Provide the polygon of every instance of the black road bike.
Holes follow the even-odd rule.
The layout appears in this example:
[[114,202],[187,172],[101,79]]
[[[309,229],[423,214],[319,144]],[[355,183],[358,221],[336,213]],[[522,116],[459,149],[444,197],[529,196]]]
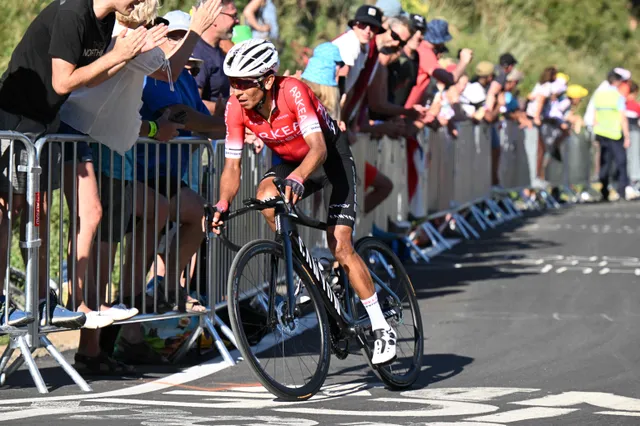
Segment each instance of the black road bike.
[[[266,202],[252,198],[244,201],[244,207],[225,214],[224,222],[249,212],[275,208],[276,220],[276,240],[255,240],[244,245],[235,256],[228,278],[228,307],[231,324],[240,352],[265,388],[283,400],[307,400],[319,391],[328,374],[331,353],[343,360],[350,354],[349,347],[354,341],[379,379],[391,389],[404,389],[412,385],[419,376],[423,353],[423,327],[414,288],[401,262],[386,244],[370,236],[356,242],[355,249],[365,262],[373,279],[384,316],[397,333],[397,358],[383,366],[371,364],[373,340],[370,321],[364,308],[350,285],[343,269],[330,260],[313,258],[298,233],[296,225],[326,230],[326,223],[308,217],[293,206],[284,202],[284,183],[277,178],[273,181],[281,195]],[[208,222],[212,222],[213,210],[207,209]],[[225,244],[232,248],[237,247],[227,240]]]

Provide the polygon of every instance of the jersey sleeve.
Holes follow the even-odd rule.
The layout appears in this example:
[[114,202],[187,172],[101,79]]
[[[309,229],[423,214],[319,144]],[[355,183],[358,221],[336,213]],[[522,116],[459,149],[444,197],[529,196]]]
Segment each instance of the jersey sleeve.
[[49,47],[49,55],[53,58],[59,58],[74,65],[77,65],[83,53],[83,38],[85,22],[80,17],[77,13],[69,10],[59,10],[56,16],[51,33],[51,39]]
[[322,132],[322,130],[314,104],[311,98],[310,89],[301,82],[295,79],[288,79],[288,83],[285,87],[286,92],[285,98],[289,107],[294,113],[300,128],[303,138],[312,133]]
[[225,158],[240,159],[242,154],[245,132],[245,128],[242,109],[235,96],[231,96],[226,104],[225,113],[226,134],[225,143]]

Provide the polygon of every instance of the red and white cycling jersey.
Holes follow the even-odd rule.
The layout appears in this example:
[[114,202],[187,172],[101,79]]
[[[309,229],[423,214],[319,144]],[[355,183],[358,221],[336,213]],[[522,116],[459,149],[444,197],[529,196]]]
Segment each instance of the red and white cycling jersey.
[[337,124],[331,117],[309,87],[299,80],[291,77],[277,77],[272,89],[274,98],[270,122],[254,110],[247,110],[242,107],[235,96],[231,96],[226,106],[225,117],[226,127],[225,158],[241,158],[242,151],[245,138],[245,128],[249,129],[286,162],[301,162],[309,151],[309,147],[304,138],[311,133],[322,132],[327,144],[334,143],[340,132]]

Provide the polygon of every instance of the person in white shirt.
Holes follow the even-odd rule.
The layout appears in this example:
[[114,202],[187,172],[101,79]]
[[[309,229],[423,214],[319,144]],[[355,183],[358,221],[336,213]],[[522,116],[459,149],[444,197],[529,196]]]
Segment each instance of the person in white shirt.
[[[182,71],[202,33],[213,24],[220,12],[220,0],[209,0],[194,11],[187,37],[167,58],[162,50],[158,47],[138,56],[124,67],[116,76],[94,87],[80,89],[72,93],[60,112],[62,123],[60,133],[85,134],[122,155],[134,145],[140,135],[167,141],[175,137],[182,126],[169,120],[166,116],[155,122],[142,121],[139,113],[145,75],[149,75],[164,81],[175,82]],[[69,265],[76,265],[70,280],[78,283],[78,288],[70,286],[70,300],[78,311],[85,312],[87,319],[81,337],[76,363],[95,373],[106,374],[120,374],[130,372],[127,368],[101,352],[98,332],[86,330],[104,327],[118,320],[127,319],[137,314],[137,310],[118,305],[113,307],[104,304],[89,307],[89,300],[84,300],[84,279],[92,253],[92,243],[107,200],[100,200],[95,169],[90,151],[86,157],[78,160],[76,177],[71,166],[64,172],[69,175],[66,182],[77,179],[77,205],[73,206],[73,184],[65,185],[65,195],[70,211],[76,212],[78,219],[78,234],[69,238],[76,247],[77,260],[69,258]],[[137,5],[129,18],[118,15],[114,35],[156,21],[159,5],[157,0],[148,0]],[[90,286],[89,299],[97,297],[96,286]],[[138,201],[143,201],[143,185],[139,185]],[[153,246],[153,233],[149,232],[147,238]],[[105,289],[101,287],[99,300],[104,298]],[[148,201],[153,202],[154,191],[150,191]],[[113,226],[114,232],[119,234],[120,227]],[[120,216],[120,209],[114,212],[114,216]],[[116,179],[127,179],[119,174]],[[107,49],[113,48],[113,42]]]

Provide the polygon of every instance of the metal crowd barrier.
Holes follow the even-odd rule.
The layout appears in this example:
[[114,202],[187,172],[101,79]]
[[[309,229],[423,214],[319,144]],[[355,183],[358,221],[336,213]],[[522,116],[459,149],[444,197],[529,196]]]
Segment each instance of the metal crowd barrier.
[[627,151],[627,156],[628,172],[629,178],[632,183],[636,183],[640,182],[640,127],[638,124],[638,120],[631,120],[630,118],[629,123],[631,145]]
[[[2,194],[7,206],[1,217],[0,236],[6,245],[5,265],[3,269],[5,274],[4,281],[5,296],[7,307],[12,303],[12,296],[10,276],[10,265],[14,219],[14,213],[18,214],[22,213],[21,220],[24,233],[20,246],[24,258],[26,273],[24,287],[25,300],[24,312],[34,320],[28,327],[20,328],[6,326],[0,327],[0,334],[6,334],[10,335],[10,341],[6,349],[0,358],[0,386],[4,384],[8,375],[15,371],[25,361],[37,388],[41,393],[46,392],[46,386],[32,356],[34,349],[30,344],[37,332],[38,316],[38,289],[35,284],[37,275],[37,257],[39,241],[38,236],[40,198],[36,196],[35,188],[37,188],[40,175],[40,170],[36,156],[36,150],[31,140],[23,134],[11,131],[0,131],[0,140],[11,145],[2,160],[8,163],[7,179],[12,187],[17,184],[11,171],[15,168],[20,173],[26,173],[26,185],[24,197],[24,205],[20,207],[14,204],[16,195],[10,189],[8,194]],[[16,158],[16,143],[22,144],[26,158]],[[20,350],[21,357],[16,358],[10,366],[9,362],[16,349]],[[59,354],[55,349],[47,348],[52,355]],[[8,308],[5,312],[4,325],[8,320]]]
[[[220,353],[228,363],[235,364],[215,327],[219,327],[231,343],[235,343],[232,331],[215,315],[215,304],[218,300],[221,286],[214,278],[213,242],[205,243],[203,232],[180,236],[185,223],[180,219],[180,209],[169,209],[167,197],[156,196],[162,192],[171,194],[170,179],[165,179],[166,187],[160,187],[160,156],[155,155],[155,176],[148,176],[135,160],[139,153],[143,153],[146,165],[153,152],[165,151],[166,161],[163,172],[167,176],[173,174],[191,188],[199,188],[200,198],[187,194],[195,203],[215,202],[214,179],[215,151],[207,139],[182,138],[163,144],[151,139],[140,139],[133,149],[132,157],[117,156],[86,136],[68,135],[49,135],[40,139],[32,150],[34,164],[50,164],[44,187],[40,188],[38,181],[31,178],[27,193],[29,199],[30,213],[36,213],[33,227],[27,227],[27,238],[30,255],[27,267],[27,285],[32,287],[32,297],[27,299],[27,308],[31,313],[34,300],[38,300],[38,287],[47,288],[49,278],[55,278],[61,290],[58,299],[62,305],[65,285],[70,285],[68,308],[77,309],[75,295],[79,294],[82,279],[83,299],[92,310],[99,310],[101,305],[108,306],[124,302],[128,307],[137,306],[139,314],[129,319],[113,323],[119,325],[193,316],[199,317],[199,324],[171,359],[178,360],[195,344],[205,329],[210,333]],[[73,213],[80,202],[90,201],[78,199],[77,180],[65,183],[65,168],[68,179],[77,174],[79,157],[77,149],[79,141],[92,144],[96,177],[100,198],[108,197],[100,224],[93,237],[91,257],[79,259],[84,262],[85,272],[79,271],[77,238],[69,237],[78,235],[85,223],[78,224],[78,215]],[[49,312],[55,308],[47,296],[44,315],[34,314],[36,320],[28,330],[28,349],[22,353],[29,354],[39,347],[45,347],[83,391],[91,391],[90,387],[59,353],[47,337],[48,333],[66,330],[49,325]],[[202,238],[204,243],[194,248],[191,259],[183,270],[180,266],[177,247],[190,238]],[[57,189],[58,195],[58,239],[45,240],[40,253],[38,247],[39,227],[44,228],[42,236],[55,235],[52,225],[52,200]],[[186,293],[206,304],[206,312],[195,312],[183,310]],[[172,281],[163,286],[159,284],[159,254],[164,254],[165,272],[173,275]],[[39,392],[47,392],[35,365],[27,359]],[[51,159],[54,152],[66,153],[73,160],[62,167]],[[188,170],[181,170],[182,155],[191,156],[194,149],[199,158],[189,162]],[[48,213],[40,222],[40,199],[49,199]],[[15,371],[23,362],[18,358],[4,373],[3,377]],[[181,191],[175,191],[175,205],[181,206]],[[71,208],[66,208],[62,198],[65,189],[70,197],[67,201]],[[58,254],[57,273],[53,277],[54,254]],[[108,170],[103,169],[104,156],[110,156]],[[172,159],[177,160],[178,170],[171,169]],[[115,173],[116,163],[126,174]],[[159,220],[159,210],[165,210],[164,219]],[[68,254],[70,261],[66,268],[63,260]],[[201,229],[201,219],[197,219],[197,229]],[[141,182],[133,177],[145,175]],[[151,246],[141,243],[153,239]],[[71,253],[66,252],[68,238]],[[68,278],[63,273],[64,268],[69,271]],[[153,204],[148,198],[155,194]],[[194,183],[194,177],[201,177]],[[70,230],[65,234],[67,224]]]

